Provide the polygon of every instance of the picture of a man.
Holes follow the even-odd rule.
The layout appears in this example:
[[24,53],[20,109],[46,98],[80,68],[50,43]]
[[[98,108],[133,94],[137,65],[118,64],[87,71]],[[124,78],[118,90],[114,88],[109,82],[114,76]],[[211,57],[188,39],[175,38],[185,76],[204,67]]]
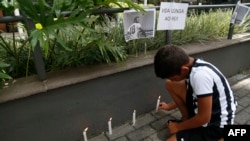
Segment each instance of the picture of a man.
[[145,38],[149,38],[154,37],[155,23],[155,16],[156,10],[154,9],[145,9],[146,12],[144,13],[133,10],[125,10],[123,15],[124,25],[124,36],[126,41],[138,39]]
[[146,33],[145,32],[141,27],[141,25],[139,21],[140,21],[140,17],[138,16],[137,15],[134,19],[134,23],[130,26],[129,26],[127,34],[128,36],[128,38],[132,39],[136,39],[142,37],[146,37]]

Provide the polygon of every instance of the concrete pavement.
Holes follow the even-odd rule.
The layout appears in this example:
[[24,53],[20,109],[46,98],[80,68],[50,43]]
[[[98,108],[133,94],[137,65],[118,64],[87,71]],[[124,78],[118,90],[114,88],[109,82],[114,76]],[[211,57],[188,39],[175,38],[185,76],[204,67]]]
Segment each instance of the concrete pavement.
[[[117,127],[113,127],[111,136],[108,131],[102,133],[94,137],[88,137],[90,141],[165,141],[168,136],[168,133],[166,127],[166,122],[170,119],[181,119],[180,111],[174,110],[169,112],[165,111],[155,111],[155,110],[140,116],[136,117],[136,122],[134,126],[132,126],[132,113],[131,116],[131,122],[129,122]],[[250,124],[250,70],[246,70],[229,78],[228,79],[231,86],[234,92],[235,98],[237,100],[238,104],[235,121],[235,124],[243,125],[244,124]]]

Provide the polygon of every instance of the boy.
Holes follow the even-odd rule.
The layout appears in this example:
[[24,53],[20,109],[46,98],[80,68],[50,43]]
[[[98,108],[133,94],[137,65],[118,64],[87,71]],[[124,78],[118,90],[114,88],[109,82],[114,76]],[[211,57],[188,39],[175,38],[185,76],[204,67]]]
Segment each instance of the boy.
[[160,103],[159,109],[170,110],[175,108],[179,108],[183,119],[179,122],[170,121],[167,125],[169,132],[171,135],[166,141],[223,141],[223,129],[224,125],[229,125],[234,123],[234,120],[236,108],[236,103],[231,89],[228,82],[222,73],[213,65],[205,61],[188,56],[181,48],[173,45],[166,45],[158,50],[154,59],[154,67],[156,76],[166,80],[166,88],[173,100],[173,102],[168,104],[164,102]]

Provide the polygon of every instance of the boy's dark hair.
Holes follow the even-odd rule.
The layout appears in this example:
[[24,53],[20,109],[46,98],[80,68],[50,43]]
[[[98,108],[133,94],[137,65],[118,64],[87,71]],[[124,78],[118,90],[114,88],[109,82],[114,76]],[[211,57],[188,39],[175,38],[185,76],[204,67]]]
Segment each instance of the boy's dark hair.
[[179,47],[172,45],[165,45],[157,51],[157,52],[154,59],[154,67],[156,76],[161,78],[164,79],[165,79],[171,76],[180,74],[181,70],[181,67],[189,62],[189,57],[185,52],[184,50],[183,50]]

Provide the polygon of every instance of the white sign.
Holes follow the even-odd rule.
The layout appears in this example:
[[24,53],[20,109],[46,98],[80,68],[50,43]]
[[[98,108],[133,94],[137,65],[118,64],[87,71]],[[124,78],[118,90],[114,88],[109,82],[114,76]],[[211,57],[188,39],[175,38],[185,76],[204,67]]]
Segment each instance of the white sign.
[[233,14],[231,19],[231,23],[236,25],[240,25],[242,24],[250,9],[249,7],[244,5],[240,3],[240,2],[239,0],[236,6]]
[[145,38],[150,38],[154,37],[155,29],[155,25],[156,9],[145,9],[145,11],[147,12],[143,13],[133,10],[125,10],[123,15],[124,25],[124,35],[126,42],[130,40]]
[[188,4],[184,3],[165,2],[164,2],[161,2],[161,4],[160,8],[158,21],[157,30],[179,30],[184,29],[185,25],[186,16],[187,12]]

